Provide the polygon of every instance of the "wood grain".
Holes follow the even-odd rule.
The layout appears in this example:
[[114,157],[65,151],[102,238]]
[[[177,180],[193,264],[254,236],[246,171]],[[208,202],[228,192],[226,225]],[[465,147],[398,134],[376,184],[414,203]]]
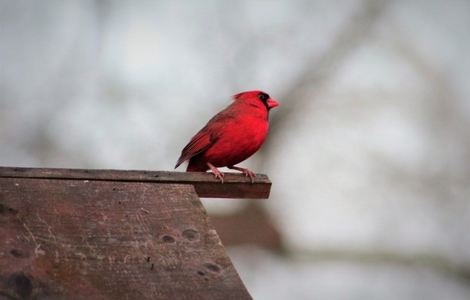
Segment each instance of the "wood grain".
[[[210,224],[206,213],[194,189],[199,178],[214,185],[222,185],[211,179],[212,175],[160,172],[0,168],[0,299],[251,299],[230,260],[216,232]],[[229,176],[223,186],[233,193],[253,195],[252,189],[236,189],[231,184],[252,186],[239,176]],[[257,184],[261,186],[271,185],[266,177],[259,176]],[[202,195],[215,195],[217,190],[209,189]],[[228,194],[219,192],[219,196]]]
[[222,184],[210,173],[190,172],[146,171],[124,170],[73,169],[44,168],[0,167],[0,178],[26,178],[49,179],[74,179],[102,181],[146,182],[159,183],[173,183],[193,185],[199,197],[218,198],[240,198],[263,199],[269,198],[271,183],[268,177],[263,174],[257,174],[255,181],[252,185],[250,179],[239,173],[225,173],[224,183]]

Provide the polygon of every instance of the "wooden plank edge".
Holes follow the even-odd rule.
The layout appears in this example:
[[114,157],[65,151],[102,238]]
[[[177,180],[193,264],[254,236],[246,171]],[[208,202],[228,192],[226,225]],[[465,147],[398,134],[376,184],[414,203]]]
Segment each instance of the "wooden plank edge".
[[190,184],[194,186],[196,191],[200,197],[207,198],[242,198],[265,199],[269,198],[270,190],[272,184],[267,175],[258,173],[253,184],[250,179],[239,173],[225,173],[224,182],[223,184],[210,173],[198,172],[184,172],[133,170],[95,169],[77,169],[55,168],[35,168],[13,167],[0,167],[0,178],[18,178],[41,179],[68,180],[112,181],[135,182],[148,182]]

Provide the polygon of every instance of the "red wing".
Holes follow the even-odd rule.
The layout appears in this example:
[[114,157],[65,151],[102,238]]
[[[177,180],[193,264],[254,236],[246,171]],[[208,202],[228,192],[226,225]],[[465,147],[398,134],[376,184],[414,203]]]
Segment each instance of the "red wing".
[[231,105],[216,115],[207,123],[205,127],[200,130],[191,140],[185,147],[182,151],[181,155],[176,164],[175,168],[185,161],[203,152],[216,142],[219,137],[223,132],[223,128],[235,118],[232,110]]
[[180,164],[189,159],[201,153],[211,146],[215,141],[207,131],[202,130],[198,132],[184,148],[182,151],[181,155],[176,164],[175,168],[177,168]]

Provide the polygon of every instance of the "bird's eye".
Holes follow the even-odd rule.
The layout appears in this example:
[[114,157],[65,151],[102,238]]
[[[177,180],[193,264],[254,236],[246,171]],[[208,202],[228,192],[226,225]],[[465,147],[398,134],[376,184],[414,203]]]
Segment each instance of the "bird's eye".
[[260,93],[259,92],[258,97],[261,101],[265,102],[271,97],[268,94],[264,93]]

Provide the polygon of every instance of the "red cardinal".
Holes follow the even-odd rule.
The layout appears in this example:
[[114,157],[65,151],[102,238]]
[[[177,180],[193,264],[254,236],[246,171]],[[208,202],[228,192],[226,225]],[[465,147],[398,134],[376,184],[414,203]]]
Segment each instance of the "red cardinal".
[[254,181],[255,173],[247,169],[235,166],[249,157],[257,151],[263,143],[267,135],[269,126],[268,117],[270,109],[280,105],[267,94],[261,91],[248,91],[237,94],[233,96],[234,102],[216,115],[196,134],[184,148],[176,164],[175,168],[185,161],[190,160],[186,171],[191,172],[204,172],[210,169],[214,174],[216,178],[220,179],[223,184],[224,174],[216,168],[218,167],[226,167],[240,171],[250,177],[252,184]]

